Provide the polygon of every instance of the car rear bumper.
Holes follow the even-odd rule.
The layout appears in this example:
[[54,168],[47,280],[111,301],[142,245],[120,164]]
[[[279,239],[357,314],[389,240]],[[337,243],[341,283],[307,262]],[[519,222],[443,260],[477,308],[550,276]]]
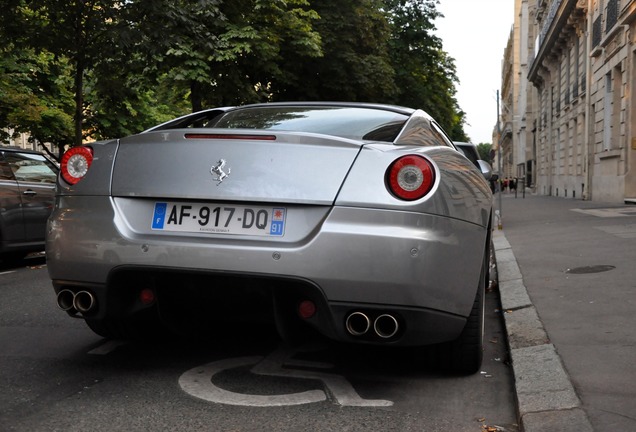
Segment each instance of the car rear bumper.
[[[453,219],[431,215],[382,210],[336,207],[325,212],[325,216],[304,236],[295,236],[292,241],[267,241],[250,239],[171,235],[136,230],[120,212],[115,202],[108,197],[84,197],[60,198],[49,223],[47,242],[48,269],[57,291],[67,287],[77,290],[84,286],[95,292],[99,303],[113,307],[109,292],[113,290],[119,275],[129,272],[153,276],[146,280],[160,281],[167,273],[177,282],[180,278],[194,280],[187,275],[224,276],[202,290],[232,290],[243,281],[247,286],[252,281],[267,282],[267,292],[277,297],[277,286],[283,286],[286,294],[298,290],[298,294],[305,293],[326,311],[314,324],[323,333],[341,340],[352,339],[343,324],[351,313],[358,311],[368,316],[371,322],[386,312],[395,315],[400,324],[408,322],[409,331],[402,334],[401,343],[409,345],[424,340],[429,343],[452,339],[460,332],[473,304],[482,269],[487,235],[487,228]],[[94,313],[101,315],[106,313],[103,308]]]

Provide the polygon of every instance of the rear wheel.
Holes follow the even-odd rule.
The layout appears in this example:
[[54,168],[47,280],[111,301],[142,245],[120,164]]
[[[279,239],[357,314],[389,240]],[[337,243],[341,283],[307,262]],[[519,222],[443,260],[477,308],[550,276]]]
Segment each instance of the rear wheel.
[[487,281],[489,258],[489,251],[486,251],[479,284],[472,309],[462,332],[456,340],[436,346],[436,359],[440,368],[450,372],[464,374],[472,374],[477,372],[481,367],[483,356],[483,350],[485,307],[485,290]]

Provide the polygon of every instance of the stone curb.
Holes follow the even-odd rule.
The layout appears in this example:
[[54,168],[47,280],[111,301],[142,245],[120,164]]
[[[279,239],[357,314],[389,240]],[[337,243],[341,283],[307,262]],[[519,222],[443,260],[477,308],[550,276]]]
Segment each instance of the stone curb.
[[550,343],[546,332],[536,310],[529,297],[519,268],[511,247],[502,231],[494,231],[493,242],[495,251],[496,271],[514,376],[520,427],[523,432],[593,432],[593,428],[584,410],[554,345]]

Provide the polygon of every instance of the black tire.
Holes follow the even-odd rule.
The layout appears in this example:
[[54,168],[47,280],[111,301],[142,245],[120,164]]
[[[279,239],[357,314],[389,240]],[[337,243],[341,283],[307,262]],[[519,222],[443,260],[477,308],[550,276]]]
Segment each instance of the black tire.
[[489,258],[489,250],[487,250],[485,255],[479,284],[471,312],[467,320],[465,327],[460,335],[456,340],[436,346],[436,356],[437,364],[442,370],[453,373],[462,374],[472,374],[477,372],[481,367],[483,356],[484,324],[485,320],[485,291],[488,272]]

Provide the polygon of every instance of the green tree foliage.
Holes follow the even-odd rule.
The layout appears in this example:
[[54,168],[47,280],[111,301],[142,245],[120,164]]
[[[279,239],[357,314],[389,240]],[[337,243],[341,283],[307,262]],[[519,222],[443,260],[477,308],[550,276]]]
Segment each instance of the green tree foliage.
[[493,161],[493,157],[492,159],[491,154],[492,145],[489,143],[481,143],[477,145],[477,150],[479,154],[481,159],[490,163],[494,162]]
[[[239,31],[236,41],[243,39],[242,51],[235,54],[227,55],[216,64],[218,71],[215,91],[205,100],[210,106],[270,101],[277,87],[285,87],[288,82],[300,79],[291,69],[284,67],[290,60],[301,63],[322,56],[320,35],[313,29],[314,22],[319,18],[316,12],[307,0],[267,1],[244,0],[240,2],[225,2],[223,10],[229,22],[235,23],[230,30],[240,22]],[[241,35],[244,31],[247,37]]]
[[454,84],[458,82],[454,61],[442,48],[442,41],[432,33],[434,29],[434,20],[442,15],[435,8],[436,0],[384,0],[391,28],[391,37],[389,41],[389,52],[391,56],[391,63],[395,69],[395,79],[400,88],[395,102],[402,105],[423,109],[437,120],[452,138],[459,141],[469,141],[463,130],[465,114],[459,107],[455,97],[456,89]]
[[40,47],[54,54],[56,58],[66,57],[73,68],[73,91],[75,99],[74,120],[74,144],[78,145],[82,143],[84,136],[85,80],[85,74],[90,70],[91,66],[102,58],[104,48],[110,40],[106,37],[109,28],[116,22],[120,7],[120,3],[114,0],[74,0],[66,1],[44,0],[31,0],[21,10],[23,11],[22,22],[29,33],[30,41],[33,47]]
[[382,8],[383,2],[379,0],[311,0],[311,6],[321,18],[314,25],[322,40],[323,56],[319,58],[299,59],[290,57],[284,67],[294,73],[287,75],[284,83],[277,83],[275,100],[322,100],[345,101],[371,101],[376,102],[391,101],[398,91],[394,79],[394,71],[387,49],[387,43],[391,31]]
[[32,49],[18,48],[10,43],[0,49],[0,123],[3,127],[0,131],[0,139],[7,139],[10,131],[14,134],[25,132],[30,134],[30,139],[41,143],[49,142],[57,146],[64,145],[72,135],[73,127],[72,119],[73,95],[70,90],[71,77],[69,65],[62,59],[55,59],[52,54],[44,51],[37,53]]
[[272,81],[283,82],[291,76],[279,66],[287,56],[297,60],[320,55],[320,38],[312,28],[312,22],[318,17],[306,0],[235,0],[231,1],[201,0],[197,2],[165,0],[139,0],[130,4],[129,13],[140,32],[139,48],[146,65],[144,72],[147,76],[160,76],[173,80],[176,89],[188,94],[194,112],[200,110],[205,106],[213,106],[254,102],[268,100]]
[[208,83],[213,80],[211,66],[221,52],[223,43],[220,28],[227,21],[219,8],[220,0],[201,0],[196,2],[185,0],[136,0],[127,4],[124,13],[126,19],[121,22],[118,34],[122,37],[119,41],[114,41],[119,50],[134,50],[137,55],[131,69],[152,84],[159,85],[163,79],[171,81],[175,93],[189,98],[193,111],[200,110],[202,106],[201,94]]
[[98,140],[125,136],[137,133],[149,127],[169,120],[188,111],[190,105],[186,99],[180,98],[173,92],[172,81],[165,78],[159,80],[152,88],[144,83],[139,83],[132,74],[121,74],[111,75],[97,79],[95,72],[87,73],[85,93],[87,99],[91,101],[85,108],[85,118],[84,129],[86,135]]
[[83,0],[5,0],[7,6],[0,18],[0,35],[5,42],[0,68],[0,127],[31,131],[38,140],[78,144],[87,138],[110,138],[131,134],[190,110],[195,111],[208,107],[280,100],[338,100],[394,103],[423,109],[437,119],[454,140],[468,140],[463,130],[464,116],[455,99],[455,68],[453,60],[443,51],[441,41],[432,34],[437,13],[435,0]]

